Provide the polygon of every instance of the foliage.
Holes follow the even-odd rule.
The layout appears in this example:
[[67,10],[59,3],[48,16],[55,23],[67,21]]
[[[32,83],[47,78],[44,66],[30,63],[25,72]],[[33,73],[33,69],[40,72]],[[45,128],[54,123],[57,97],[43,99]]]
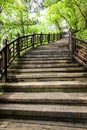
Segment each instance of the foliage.
[[87,7],[87,0],[0,0],[0,40],[1,42],[4,37],[8,37],[8,41],[9,41],[15,38],[19,32],[22,35],[24,35],[35,32],[35,33],[39,33],[41,32],[45,33],[52,32],[65,31],[67,27],[67,29],[71,28],[77,30],[78,30],[77,36],[82,38],[87,39]]
[[49,7],[49,4],[51,0],[50,0],[46,0],[46,3],[47,5],[47,1],[49,1],[48,4],[48,16],[50,21],[55,24],[58,25],[60,32],[62,29],[63,27],[64,29],[63,25],[60,24],[64,21],[66,21],[66,24],[68,24],[68,28],[72,28],[73,29],[78,30],[77,36],[80,36],[82,38],[87,39],[87,19],[86,14],[87,16],[87,10],[86,6],[87,4],[87,0],[62,0],[58,1],[54,0],[55,1],[51,3]]

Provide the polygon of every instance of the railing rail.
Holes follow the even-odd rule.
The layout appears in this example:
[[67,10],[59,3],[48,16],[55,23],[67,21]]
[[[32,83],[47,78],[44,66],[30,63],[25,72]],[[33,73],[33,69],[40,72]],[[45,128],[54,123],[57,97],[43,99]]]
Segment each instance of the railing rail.
[[2,82],[6,82],[8,78],[7,71],[7,70],[10,65],[14,60],[16,57],[19,58],[22,56],[25,51],[30,49],[33,48],[34,48],[40,45],[45,44],[56,41],[56,40],[60,39],[60,34],[56,33],[58,34],[45,34],[39,33],[41,34],[34,34],[33,32],[33,34],[25,36],[20,36],[20,34],[18,34],[16,39],[8,43],[6,38],[5,40],[4,38],[3,42],[3,46],[0,50],[0,79]]
[[74,36],[72,34],[70,39],[72,40],[70,40],[71,44],[71,49],[72,59],[79,63],[80,64],[86,69],[87,69],[87,41],[85,40],[79,39],[81,38],[77,38]]

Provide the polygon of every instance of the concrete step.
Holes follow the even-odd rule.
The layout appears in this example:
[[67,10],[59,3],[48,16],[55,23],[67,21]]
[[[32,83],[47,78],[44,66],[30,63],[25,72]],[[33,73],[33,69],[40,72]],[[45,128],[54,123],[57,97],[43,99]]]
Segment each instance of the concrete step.
[[48,64],[50,63],[46,64],[48,63],[44,64],[46,63],[42,64],[25,64],[24,66],[21,64],[14,65],[13,63],[10,67],[11,68],[16,68],[20,69],[33,68],[60,68],[64,67],[62,68],[67,67],[79,67],[79,65],[74,63],[70,64],[72,63],[68,64],[70,63],[67,63],[63,64],[65,63],[61,64],[63,63],[58,64],[54,63]]
[[62,54],[70,54],[70,51],[68,49],[64,50],[65,49],[57,50],[59,49],[53,50],[49,50],[51,49],[45,50],[47,49],[41,50],[40,50],[36,49],[38,50],[33,50],[32,52],[32,50],[25,52],[24,56],[25,55],[41,55],[39,54],[44,55],[53,55],[57,54],[55,55],[59,54],[57,55]]
[[35,54],[31,55],[25,55],[22,57],[27,58],[54,58],[61,57],[61,58],[65,56],[66,57],[68,57],[69,54],[65,54],[61,53],[63,54],[57,54],[59,55],[55,54],[56,55],[49,54],[45,55],[47,54],[43,55],[39,54],[40,55],[33,55]]
[[80,123],[82,122],[78,123],[72,122],[73,123],[69,122],[64,122],[56,121],[58,122],[54,121],[47,121],[43,120],[45,121],[41,120],[43,121],[39,120],[35,121],[36,120],[28,120],[24,119],[26,120],[12,119],[0,119],[0,126],[1,130],[87,130],[87,123]]
[[50,48],[55,47],[53,48],[57,47],[61,47],[59,48],[63,47],[61,48],[67,48],[69,46],[69,42],[68,44],[66,40],[65,44],[64,42],[59,43],[61,42],[59,42],[61,40],[59,40],[59,41],[55,42],[51,43],[41,46],[38,47],[38,49],[41,48],[39,49],[43,48],[41,49],[46,48]]
[[[56,45],[58,46],[43,46],[45,45],[38,47],[39,48],[32,49],[29,51],[34,52],[40,51],[40,53],[45,51],[48,52],[57,52],[60,51],[58,52],[62,51],[66,52],[64,51],[68,52],[66,51],[70,52],[69,46],[65,47],[67,46],[61,48],[61,46]],[[27,53],[27,52],[26,51],[26,53]]]
[[67,49],[68,48],[69,50],[69,42],[68,44],[63,42],[64,43],[57,43],[58,41],[57,42],[53,43],[55,42],[41,46],[38,47],[38,49],[41,49],[39,50],[44,49],[46,49],[44,48],[48,49],[48,50],[53,48],[54,49],[58,48],[59,49],[60,47],[61,51],[63,47],[63,49]]
[[64,43],[62,44],[57,43],[59,44],[55,43],[57,44],[52,43],[54,44],[51,43],[50,44],[46,44],[41,46],[38,46],[38,48],[34,48],[39,50],[43,49],[42,50],[46,48],[46,49],[50,50],[48,49],[58,49],[56,48],[63,50],[61,48],[65,49],[69,48],[69,44],[64,45]]
[[82,77],[78,78],[80,77],[76,77],[72,78],[73,77],[69,77],[63,78],[65,77],[59,78],[61,77],[57,78],[55,77],[51,78],[53,77],[50,77],[46,78],[48,77],[44,78],[25,78],[27,79],[23,78],[18,78],[18,79],[15,77],[8,77],[7,82],[40,82],[51,81],[49,82],[54,81],[62,81],[60,82],[64,81],[68,81],[66,82],[71,81],[83,81],[81,82],[87,81],[87,78]]
[[86,72],[86,70],[82,67],[73,67],[67,68],[69,67],[66,67],[62,68],[38,68],[34,69],[36,68],[32,69],[33,68],[29,69],[25,68],[27,69],[13,69],[15,68],[11,69],[8,69],[8,72],[11,73],[17,74],[17,73],[21,74],[19,73],[33,73],[38,72],[36,73],[43,72],[41,73],[46,72],[50,73],[53,72],[67,72],[65,73],[69,72],[67,73],[72,72],[79,72],[77,73],[82,72]]
[[53,105],[57,104],[58,106],[58,104],[63,105],[63,104],[70,105],[78,105],[83,106],[81,105],[87,106],[87,92],[85,93],[69,93],[65,92],[67,93],[61,92],[45,92],[45,93],[43,92],[39,93],[41,92],[35,93],[36,92],[30,93],[26,93],[22,92],[18,93],[11,93],[13,92],[8,93],[4,92],[0,92],[0,103],[14,103],[19,104],[17,103],[22,104],[48,104],[52,105],[53,103]]
[[42,78],[77,78],[75,77],[79,78],[83,78],[82,77],[87,79],[87,73],[83,72],[77,73],[76,72],[70,73],[66,72],[68,73],[61,73],[63,72],[59,73],[56,72],[52,73],[54,72],[48,73],[44,72],[46,73],[43,72],[43,73],[38,72],[40,73],[28,73],[24,74],[26,73],[16,74],[14,76],[14,73],[12,74],[7,75],[12,78],[15,78],[20,79],[18,78],[27,79],[32,79],[37,78],[35,79]]
[[70,122],[70,121],[74,122],[72,121],[77,122],[77,121],[80,122],[87,122],[87,106],[76,106],[60,105],[41,105],[37,104],[39,105],[33,104],[34,105],[24,104],[12,104],[8,103],[10,104],[6,103],[8,104],[0,104],[0,113],[1,117],[4,116],[6,117],[7,115],[9,119],[9,115],[10,116],[14,118],[18,118],[17,117],[22,119],[22,118],[24,119],[25,117],[30,119],[32,117],[34,119],[36,119],[38,116],[40,121],[40,118],[44,119],[48,118],[49,119],[51,118],[52,120],[57,119],[57,120],[59,119],[60,121],[63,120],[61,121],[65,120]]
[[39,58],[41,57],[35,57],[31,58],[30,56],[30,58],[24,57],[20,57],[20,59],[16,59],[16,61],[42,61],[46,60],[44,61],[53,60],[71,60],[71,56],[69,55],[70,56],[57,57],[51,58],[53,57],[45,57]]
[[8,75],[8,81],[11,82],[29,82],[33,81],[31,82],[42,81],[77,81],[75,80],[80,81],[80,80],[82,81],[86,81],[87,79],[87,74],[85,71],[83,72],[84,71],[80,72],[76,71],[78,72],[74,71],[74,72],[72,71],[70,72],[66,71],[68,72],[61,71],[61,68],[59,72],[57,71],[51,72],[53,71],[49,71],[43,72],[45,71],[41,72],[43,71],[36,72],[38,71],[34,72],[34,71],[32,68],[33,72],[34,73],[30,72],[28,74],[28,70],[27,72],[20,71],[23,70],[25,71],[25,69],[18,68],[20,69],[18,70],[22,73],[17,73],[16,71],[14,72],[13,70],[13,74],[11,71]]
[[0,91],[3,92],[66,92],[64,93],[69,92],[74,92],[72,93],[79,92],[87,92],[87,79],[86,81],[82,82],[84,81],[67,81],[69,82],[65,81],[51,81],[35,82],[21,82],[5,83],[0,83]]
[[28,60],[24,61],[26,60],[21,61],[23,60],[15,61],[14,60],[14,64],[54,64],[67,63],[73,63],[72,60],[61,60],[63,59],[58,60],[54,59],[55,60],[48,60],[50,59],[46,60],[42,59],[43,60]]
[[38,48],[39,50],[44,49],[45,49],[45,48],[49,50],[50,48],[51,50],[53,46],[53,49],[59,48],[58,47],[62,50],[61,48],[65,49],[69,48],[69,44],[65,44],[65,46],[63,42],[63,44],[61,43],[62,44],[58,43],[59,44],[55,43],[57,44],[52,43],[54,44],[50,43],[51,44],[47,44],[42,46],[38,46]]

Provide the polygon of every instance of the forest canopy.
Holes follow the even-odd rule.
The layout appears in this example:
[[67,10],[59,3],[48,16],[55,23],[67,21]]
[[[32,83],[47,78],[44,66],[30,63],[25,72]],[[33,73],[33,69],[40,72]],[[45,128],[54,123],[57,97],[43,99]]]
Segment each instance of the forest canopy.
[[87,0],[0,0],[0,45],[4,37],[8,37],[8,42],[18,36],[17,35],[19,32],[21,35],[25,35],[33,33],[40,33],[40,32],[44,33],[66,31],[70,28],[77,30],[77,36],[79,37],[87,40]]

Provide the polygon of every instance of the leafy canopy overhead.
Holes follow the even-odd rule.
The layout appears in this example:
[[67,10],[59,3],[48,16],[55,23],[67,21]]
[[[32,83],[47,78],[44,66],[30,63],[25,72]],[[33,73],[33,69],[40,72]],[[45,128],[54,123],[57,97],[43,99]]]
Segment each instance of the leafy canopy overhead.
[[39,33],[41,32],[45,33],[52,32],[64,31],[70,28],[72,28],[79,31],[78,32],[77,35],[82,38],[87,39],[87,0],[0,0],[0,42],[3,38],[3,36],[7,36],[9,41],[10,40],[11,40],[17,36],[17,33],[19,33],[22,35],[23,35],[35,32],[35,33]]

